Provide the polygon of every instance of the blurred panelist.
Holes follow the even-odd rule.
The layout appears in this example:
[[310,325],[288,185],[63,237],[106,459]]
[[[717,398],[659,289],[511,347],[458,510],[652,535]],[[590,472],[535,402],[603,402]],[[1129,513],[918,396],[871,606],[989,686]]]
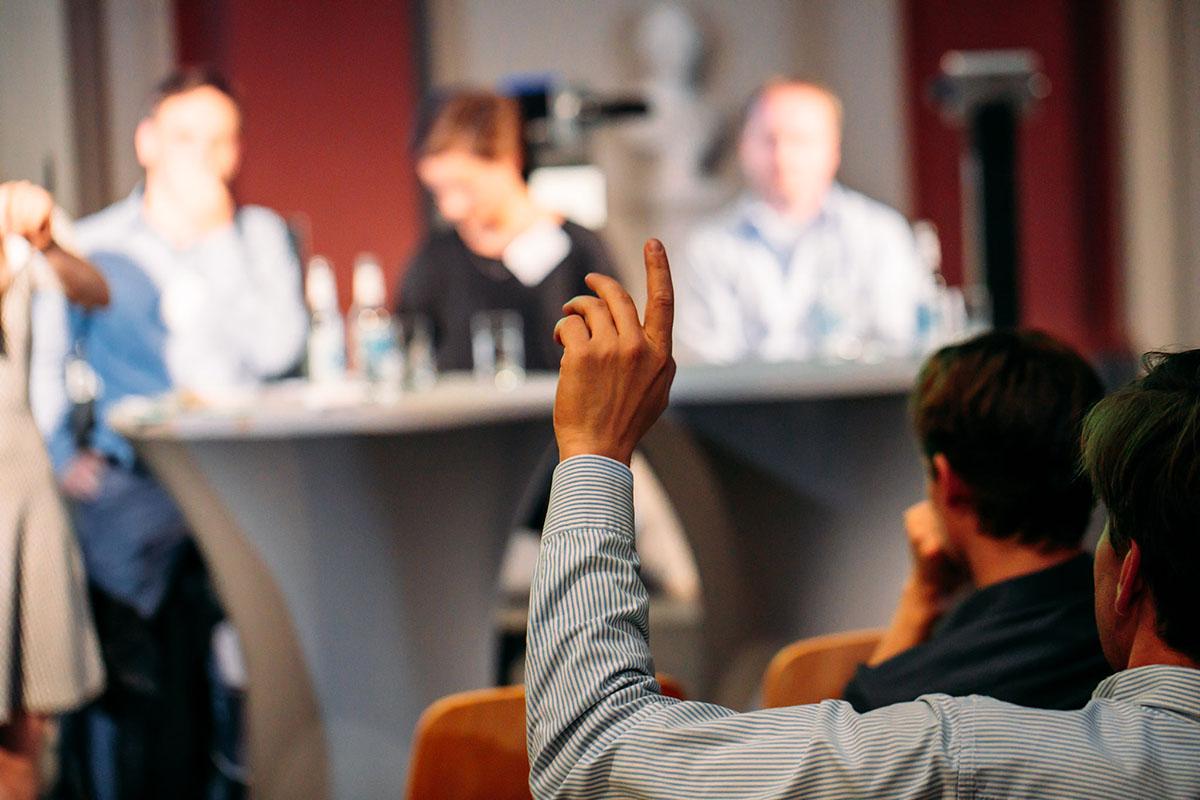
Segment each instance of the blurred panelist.
[[1092,487],[1080,468],[1082,419],[1103,396],[1102,382],[1088,363],[1070,348],[1039,332],[992,332],[940,350],[928,359],[918,378],[912,401],[914,425],[925,459],[928,499],[906,512],[905,523],[913,564],[891,624],[868,665],[860,668],[843,695],[860,713],[935,692],[959,696],[979,694],[1029,707],[1067,709],[1084,707],[1098,682],[1111,673],[1101,648],[1094,613],[1091,556],[1081,549],[1094,505]]
[[774,79],[758,90],[748,105],[740,135],[739,157],[749,191],[713,219],[695,229],[687,241],[680,271],[678,343],[682,360],[728,363],[743,360],[777,361],[816,358],[855,359],[864,354],[903,355],[913,350],[917,334],[918,309],[932,289],[932,281],[920,262],[909,223],[897,211],[837,183],[843,117],[842,102],[825,87],[800,80]]
[[[199,395],[284,374],[297,364],[304,346],[307,318],[301,295],[300,267],[283,221],[272,210],[236,204],[230,187],[239,165],[241,113],[228,84],[216,74],[194,68],[171,75],[160,84],[136,130],[135,149],[146,179],[129,197],[77,224],[79,248],[101,269],[112,290],[112,304],[101,312],[45,304],[37,310],[38,334],[58,350],[37,360],[46,367],[36,376],[41,418],[49,424],[48,444],[61,485],[71,499],[110,676],[106,697],[91,712],[86,724],[96,797],[200,797],[208,767],[206,659],[212,627],[221,616],[181,511],[105,419],[109,408],[126,397],[185,390]],[[98,378],[93,425],[81,427],[68,399],[67,377],[83,359]]]
[[418,145],[417,174],[451,229],[430,235],[408,267],[400,292],[399,312],[425,314],[432,322],[439,370],[472,369],[472,315],[482,311],[509,310],[518,312],[523,322],[525,365],[530,370],[557,370],[561,351],[550,336],[566,301],[588,290],[583,280],[588,273],[616,274],[611,259],[598,235],[535,203],[523,178],[523,124],[516,101],[487,91],[462,90],[443,97]]

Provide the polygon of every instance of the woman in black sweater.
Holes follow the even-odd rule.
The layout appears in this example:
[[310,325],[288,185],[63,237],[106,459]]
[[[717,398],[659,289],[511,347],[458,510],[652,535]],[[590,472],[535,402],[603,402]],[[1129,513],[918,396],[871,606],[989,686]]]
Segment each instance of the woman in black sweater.
[[439,370],[466,370],[472,368],[471,317],[481,311],[515,310],[523,320],[526,369],[556,371],[562,351],[553,341],[553,328],[562,315],[562,305],[574,295],[589,293],[583,279],[590,271],[615,275],[611,259],[597,235],[534,203],[522,175],[521,116],[516,101],[485,91],[462,91],[448,97],[439,108],[418,149],[417,175],[434,198],[442,217],[454,227],[430,236],[410,263],[401,288],[399,312],[425,314],[432,323]]

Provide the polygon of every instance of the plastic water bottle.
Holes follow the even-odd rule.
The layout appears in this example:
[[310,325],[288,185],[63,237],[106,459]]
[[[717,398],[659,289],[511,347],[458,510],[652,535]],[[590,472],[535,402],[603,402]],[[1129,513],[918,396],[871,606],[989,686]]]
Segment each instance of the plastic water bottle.
[[919,356],[941,345],[945,333],[944,328],[942,295],[946,288],[946,283],[941,272],[942,255],[939,235],[935,224],[928,220],[919,220],[912,226],[918,257],[929,278],[918,307],[916,352]]
[[313,383],[330,383],[343,379],[345,372],[345,326],[338,307],[336,281],[332,266],[328,260],[320,256],[314,256],[308,263],[306,278],[306,296],[310,311],[310,323],[307,352],[307,375]]
[[376,258],[369,254],[360,254],[356,260],[353,279],[353,306],[351,310],[351,329],[353,341],[353,372],[368,383],[377,397],[385,399],[388,395],[400,393],[404,370],[403,359],[390,314],[385,307],[386,286],[382,270]]

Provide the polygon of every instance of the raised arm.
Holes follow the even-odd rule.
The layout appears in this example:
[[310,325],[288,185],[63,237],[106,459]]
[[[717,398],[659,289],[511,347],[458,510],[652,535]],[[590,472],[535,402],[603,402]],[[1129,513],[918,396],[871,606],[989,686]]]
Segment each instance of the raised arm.
[[633,533],[632,476],[627,465],[637,443],[666,406],[674,368],[671,352],[673,296],[669,267],[660,243],[651,241],[645,249],[648,297],[644,326],[626,292],[613,280],[589,275],[588,284],[600,297],[570,300],[555,333],[565,348],[554,414],[560,456],[531,596],[527,674],[527,719],[532,791],[535,797],[707,798],[770,797],[954,797],[958,789],[956,755],[960,744],[951,721],[963,708],[948,698],[904,705],[860,717],[844,702],[742,714],[714,705],[662,698],[654,679],[648,639],[648,596],[640,577]]
[[83,259],[53,241],[43,252],[62,288],[64,294],[69,301],[85,308],[98,308],[107,306],[110,298],[108,286],[100,272],[89,262]]
[[40,187],[26,181],[17,181],[0,184],[0,238],[12,234],[25,238],[32,246],[43,253],[68,300],[85,307],[100,307],[109,304],[109,291],[102,275],[93,265],[75,254],[55,240],[53,231],[54,203],[50,194]]

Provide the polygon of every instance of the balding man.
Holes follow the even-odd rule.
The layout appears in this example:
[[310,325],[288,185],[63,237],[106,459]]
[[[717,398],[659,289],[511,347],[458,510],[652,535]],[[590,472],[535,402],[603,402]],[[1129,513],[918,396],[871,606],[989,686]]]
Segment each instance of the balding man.
[[866,355],[900,355],[913,351],[917,333],[918,308],[931,289],[930,275],[922,268],[908,221],[895,210],[835,182],[840,162],[842,104],[835,94],[818,84],[777,78],[761,86],[748,103],[739,145],[740,160],[749,191],[714,219],[695,230],[687,243],[680,278],[678,341],[681,359],[722,363],[749,360],[779,361],[816,358],[853,359]]

